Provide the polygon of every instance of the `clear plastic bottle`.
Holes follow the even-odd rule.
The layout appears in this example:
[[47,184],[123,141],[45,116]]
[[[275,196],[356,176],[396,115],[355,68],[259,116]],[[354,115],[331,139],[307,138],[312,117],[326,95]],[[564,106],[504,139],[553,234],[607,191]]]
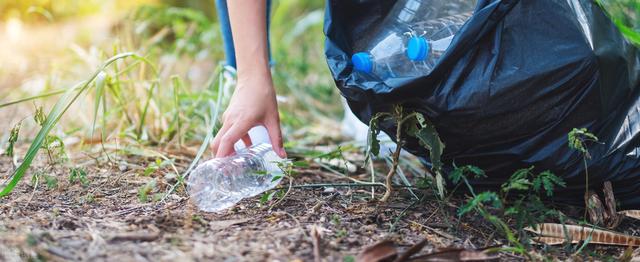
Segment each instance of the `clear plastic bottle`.
[[416,71],[420,71],[423,76],[430,72],[441,57],[449,47],[454,37],[460,29],[473,14],[470,12],[464,14],[455,15],[418,23],[412,25],[412,37],[407,41],[406,57],[412,61]]
[[192,200],[200,210],[211,212],[219,212],[232,206],[244,198],[252,197],[277,186],[283,175],[282,171],[278,164],[282,160],[273,150],[271,144],[261,143],[238,151],[235,155],[224,158],[212,159],[201,164],[190,174],[187,184],[187,190]]
[[[428,74],[444,51],[449,45],[455,34],[471,15],[475,4],[476,0],[462,0],[454,1],[432,0],[425,1],[415,0],[398,1],[383,23],[377,36],[369,40],[370,46],[363,48],[369,51],[359,52],[353,55],[351,60],[355,70],[361,72],[376,76],[382,80],[401,77],[414,77]],[[440,13],[455,13],[459,15],[440,17]]]
[[404,45],[411,35],[409,25],[418,21],[422,21],[432,19],[437,17],[437,13],[444,1],[442,0],[398,0],[382,23],[378,32],[374,33],[374,37],[366,38],[365,44],[363,48],[368,51],[358,52],[352,56],[352,61],[355,70],[376,76],[383,79],[408,75],[414,75],[417,73],[414,68],[406,63],[406,59],[403,55],[404,49]]

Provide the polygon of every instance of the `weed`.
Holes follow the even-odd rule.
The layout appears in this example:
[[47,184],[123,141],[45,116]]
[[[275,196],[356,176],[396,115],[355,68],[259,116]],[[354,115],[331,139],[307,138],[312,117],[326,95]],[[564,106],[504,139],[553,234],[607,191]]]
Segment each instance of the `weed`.
[[379,125],[379,121],[392,121],[396,128],[395,132],[397,146],[392,155],[392,160],[391,167],[386,176],[385,184],[386,186],[386,191],[381,201],[386,202],[393,192],[392,179],[398,171],[399,160],[401,150],[405,143],[404,133],[417,139],[420,145],[429,151],[430,160],[432,163],[432,169],[436,176],[436,185],[440,197],[444,197],[444,180],[441,173],[442,167],[441,157],[444,149],[444,144],[440,139],[434,125],[427,120],[421,113],[415,112],[405,112],[405,109],[400,105],[394,105],[392,113],[384,112],[378,113],[370,120],[365,163],[371,160],[372,156],[378,156],[380,148],[380,142],[377,137],[380,132]]
[[260,204],[264,204],[263,205],[273,200],[274,198],[279,199],[283,197],[286,191],[282,189],[272,191],[263,193],[261,197],[260,198]]
[[[68,158],[65,150],[65,146],[62,139],[58,136],[52,135],[47,135],[45,138],[41,148],[45,150],[47,153],[50,163],[60,163],[65,162]],[[46,121],[46,117],[43,111],[43,106],[38,106],[34,115],[34,121],[42,127]]]
[[89,185],[89,180],[88,180],[86,171],[82,168],[79,168],[75,167],[70,169],[69,178],[69,182],[72,184],[76,183],[80,183],[83,187],[85,187]]
[[149,176],[158,170],[171,164],[172,164],[172,160],[166,159],[168,160],[163,160],[159,158],[156,158],[156,160],[148,165],[144,170],[143,173],[144,176]]
[[22,121],[20,121],[11,129],[10,134],[8,141],[8,145],[5,154],[6,156],[13,157],[14,155],[14,149],[15,145],[18,140],[20,131],[22,125]]
[[[461,216],[470,212],[475,211],[494,226],[498,231],[504,235],[512,247],[507,250],[529,256],[525,247],[530,242],[524,228],[543,222],[547,217],[559,214],[554,210],[548,209],[541,200],[543,196],[551,197],[556,187],[565,187],[564,181],[549,171],[545,171],[537,174],[533,172],[534,167],[518,170],[500,187],[500,194],[492,191],[488,191],[476,194],[468,179],[469,173],[476,178],[485,178],[484,171],[474,166],[456,167],[450,174],[451,181],[457,185],[464,184],[473,196],[466,204],[459,208],[458,215]],[[505,220],[515,220],[516,233],[512,231]]]
[[8,195],[23,177],[34,159],[40,148],[50,149],[53,144],[57,141],[59,142],[58,146],[63,149],[63,144],[61,138],[53,139],[49,136],[50,132],[59,121],[62,116],[79,97],[83,92],[90,88],[90,84],[95,80],[99,73],[111,64],[121,59],[128,57],[136,57],[141,60],[145,60],[144,59],[131,53],[126,53],[115,56],[108,60],[86,81],[65,91],[63,96],[54,106],[49,114],[45,119],[42,109],[36,111],[35,119],[41,126],[40,130],[33,141],[24,157],[23,161],[14,172],[12,177],[8,184],[0,192],[0,197]]
[[56,189],[58,186],[58,181],[56,177],[52,176],[51,176],[44,174],[43,177],[45,180],[45,184],[46,184],[48,189]]
[[345,229],[343,228],[336,231],[335,236],[337,238],[343,238],[347,236],[348,235],[348,231]]
[[95,197],[92,193],[88,193],[82,198],[81,202],[85,204],[87,204],[94,203],[95,201]]
[[332,224],[339,227],[341,224],[341,219],[340,215],[336,214],[332,214],[331,218],[330,220]]
[[140,202],[145,203],[151,200],[150,198],[150,194],[155,190],[156,190],[156,183],[157,185],[156,179],[152,179],[144,185],[139,188],[138,191],[138,198]]
[[588,143],[598,143],[598,137],[591,133],[585,128],[578,129],[574,128],[568,135],[568,142],[569,148],[579,151],[582,155],[585,173],[585,188],[584,199],[586,207],[584,213],[584,218],[586,220],[590,204],[589,189],[589,184],[588,161],[592,158],[588,150]]
[[275,198],[277,201],[270,205],[269,209],[274,207],[286,198],[286,197],[292,188],[293,182],[293,176],[298,173],[294,169],[295,167],[303,165],[301,161],[293,162],[286,160],[275,163],[282,172],[281,174],[274,175],[270,182],[274,182],[286,177],[289,181],[289,184],[287,190],[282,189],[284,188],[279,188],[272,191],[268,191],[262,194],[260,201],[261,204],[265,204],[269,202]]

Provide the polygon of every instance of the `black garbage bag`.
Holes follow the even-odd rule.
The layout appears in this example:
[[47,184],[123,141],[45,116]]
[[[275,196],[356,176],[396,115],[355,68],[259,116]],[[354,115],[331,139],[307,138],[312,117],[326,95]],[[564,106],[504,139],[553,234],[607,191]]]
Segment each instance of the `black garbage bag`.
[[[325,23],[327,61],[338,87],[356,115],[366,124],[377,112],[389,111],[394,104],[402,104],[406,109],[421,112],[433,122],[446,146],[442,159],[446,166],[476,165],[487,171],[488,179],[473,180],[474,185],[481,188],[495,187],[503,183],[515,170],[535,166],[536,171],[549,170],[565,179],[568,187],[556,193],[557,199],[578,204],[582,202],[585,188],[585,169],[581,152],[568,148],[567,135],[573,128],[586,128],[597,136],[601,142],[587,144],[591,158],[587,161],[590,189],[597,190],[606,181],[611,181],[618,201],[626,208],[640,208],[640,56],[637,49],[628,42],[597,4],[590,0],[479,0],[473,16],[455,37],[450,47],[430,74],[419,78],[389,79],[383,82],[373,77],[354,72],[349,61],[355,43],[370,30],[378,26],[395,1],[388,0],[328,0]],[[429,156],[416,141],[408,141],[404,148],[420,157]],[[380,128],[393,137],[395,126],[385,122]]]

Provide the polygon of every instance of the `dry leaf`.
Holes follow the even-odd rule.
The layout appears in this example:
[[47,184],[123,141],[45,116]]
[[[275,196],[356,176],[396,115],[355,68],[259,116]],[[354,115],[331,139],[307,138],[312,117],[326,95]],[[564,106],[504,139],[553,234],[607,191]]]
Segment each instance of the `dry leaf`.
[[[538,236],[532,238],[533,241],[539,244],[554,245],[560,245],[565,243],[566,241],[567,240],[563,238],[551,237],[544,237]],[[571,240],[572,244],[575,244],[580,242],[577,240]]]
[[313,247],[314,259],[315,262],[320,262],[321,260],[321,238],[322,236],[320,231],[316,225],[312,226],[310,235],[311,235]]
[[366,247],[360,252],[356,258],[356,262],[374,262],[391,261],[397,257],[397,251],[395,245],[392,241],[388,240],[384,240],[373,245]]
[[635,219],[640,220],[640,210],[626,210],[628,211],[624,211],[618,212],[618,213],[623,215],[627,217]]
[[581,226],[556,224],[554,223],[543,223],[535,226],[535,228],[529,227],[525,229],[542,237],[548,237],[543,239],[561,238],[565,239],[564,227],[569,237],[573,241],[585,241],[591,236],[590,244],[595,244],[633,246],[640,246],[640,238],[619,233]]
[[415,254],[421,251],[428,242],[428,241],[429,240],[425,239],[423,240],[417,244],[414,245],[406,251],[393,262],[401,262],[408,261],[409,258]]
[[251,220],[247,218],[243,218],[241,219],[225,220],[215,221],[211,221],[209,224],[210,230],[221,230],[227,228],[231,226],[248,222]]
[[449,248],[445,249],[441,249],[438,251],[430,254],[418,256],[410,260],[413,261],[422,261],[426,262],[437,261],[477,261],[498,261],[499,257],[496,255],[492,255],[488,254],[483,250],[473,250],[457,248]]

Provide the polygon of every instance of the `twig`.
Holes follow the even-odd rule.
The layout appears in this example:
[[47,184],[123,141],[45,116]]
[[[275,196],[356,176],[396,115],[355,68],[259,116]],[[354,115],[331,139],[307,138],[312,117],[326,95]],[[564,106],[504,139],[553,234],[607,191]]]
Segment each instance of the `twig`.
[[[369,161],[368,160],[371,173],[371,183],[376,183],[375,180],[375,169],[373,165],[373,161]],[[371,189],[371,196],[372,200],[375,199],[375,187],[372,186]]]
[[32,192],[31,193],[29,198],[26,202],[24,206],[25,210],[26,209],[32,200],[37,189],[39,184],[39,177],[40,177],[37,173],[32,175],[35,176],[35,181]]
[[313,247],[314,261],[315,262],[320,262],[321,260],[321,234],[316,226],[314,225],[311,230],[311,235]]
[[279,197],[278,201],[273,204],[269,209],[270,210],[274,209],[272,208],[274,207],[280,203],[287,197],[293,186],[293,180],[291,176],[286,176],[289,181],[289,185],[287,190],[285,194],[280,198]]
[[412,220],[408,221],[423,228],[427,229],[432,232],[436,234],[451,240],[458,240],[460,239],[449,234],[436,229],[423,224],[417,222]]
[[58,257],[63,258],[67,260],[74,260],[75,258],[74,256],[65,251],[60,248],[54,246],[50,246],[45,248],[46,252],[50,253],[50,254]]
[[[293,185],[292,188],[314,188],[335,187],[385,187],[387,186],[381,183],[361,183],[363,184],[355,183],[341,183],[335,184],[329,183],[325,183],[323,184],[311,184],[297,185]],[[393,188],[418,188],[414,186],[395,185],[394,184]]]
[[[386,191],[381,200],[383,202],[387,202],[393,191],[392,183],[392,179],[396,172],[398,166],[400,153],[403,145],[402,140],[402,121],[398,121],[396,131],[396,139],[397,143],[395,151],[393,157],[392,166],[387,175],[385,183],[386,187]],[[396,112],[399,117],[402,117],[402,107],[396,107]]]
[[147,242],[154,241],[159,238],[160,238],[160,233],[158,232],[125,232],[127,233],[122,233],[114,235],[109,239],[110,242],[125,241],[143,241]]
[[[347,179],[356,183],[367,183],[348,176],[343,173],[341,173],[332,168],[325,164],[324,163],[316,162],[319,166],[325,169],[330,172],[333,177],[339,178],[343,178]],[[327,175],[329,174],[325,173],[323,174]]]

